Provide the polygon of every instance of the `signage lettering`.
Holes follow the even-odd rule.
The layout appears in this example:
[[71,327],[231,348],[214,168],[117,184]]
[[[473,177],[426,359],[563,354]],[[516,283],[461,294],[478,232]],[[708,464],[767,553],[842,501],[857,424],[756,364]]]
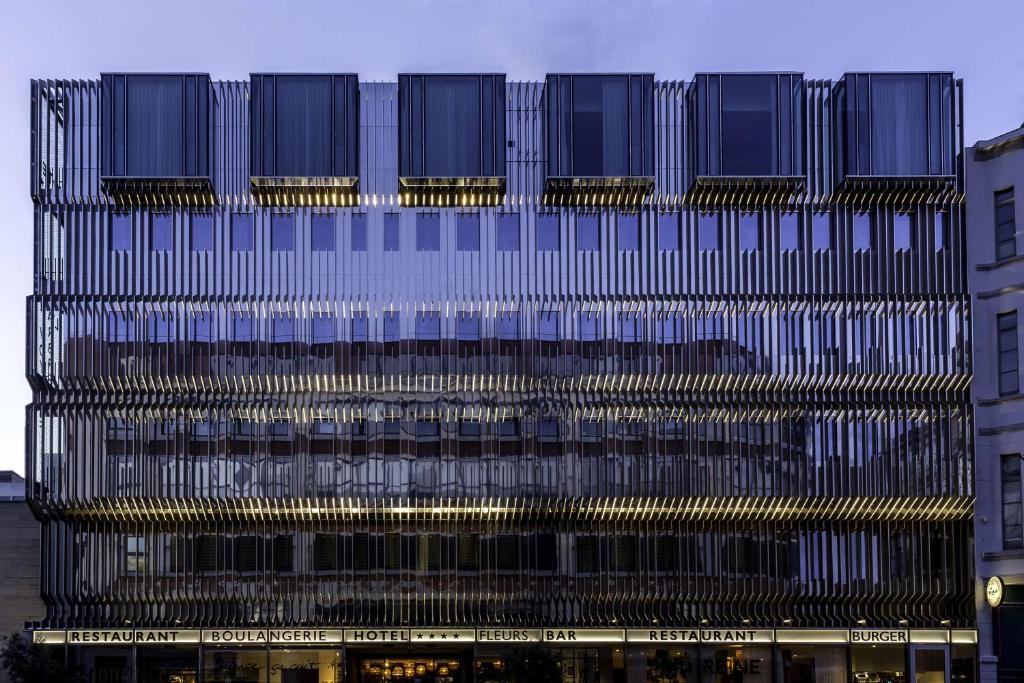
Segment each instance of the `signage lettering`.
[[906,631],[900,630],[876,630],[860,629],[851,631],[851,642],[856,643],[908,643],[908,635]]
[[696,643],[700,640],[698,631],[694,630],[662,629],[635,629],[627,631],[627,641],[634,642],[672,642],[685,643],[687,642]]
[[169,644],[182,643],[198,643],[200,640],[200,632],[196,630],[134,630],[134,642],[142,644],[149,643],[165,643]]
[[67,642],[74,644],[101,644],[120,643],[125,644],[132,643],[134,635],[132,631],[128,630],[69,630],[67,636]]
[[269,642],[274,643],[298,643],[305,644],[338,643],[342,642],[342,636],[341,631],[337,630],[317,629],[289,629],[285,630],[269,630]]
[[478,629],[476,633],[477,640],[483,642],[538,642],[541,638],[540,630],[528,629]]
[[573,642],[588,643],[611,642],[623,642],[624,632],[620,630],[610,629],[544,629],[542,639],[546,642]]
[[345,630],[344,635],[345,642],[350,643],[371,643],[394,642],[408,642],[410,639],[410,632],[406,629],[359,629],[357,630]]
[[260,644],[267,642],[267,632],[262,630],[227,630],[203,631],[203,642],[215,644],[235,643]]

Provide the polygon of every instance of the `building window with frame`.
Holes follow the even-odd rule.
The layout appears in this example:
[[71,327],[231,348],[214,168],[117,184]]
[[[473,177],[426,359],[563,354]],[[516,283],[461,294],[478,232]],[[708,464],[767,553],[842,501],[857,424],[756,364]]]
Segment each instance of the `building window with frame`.
[[367,213],[354,213],[351,217],[351,250],[354,252],[363,252],[367,251],[367,237],[368,233],[367,224]]
[[1002,455],[1001,464],[1002,511],[1003,545],[1004,550],[1024,549],[1024,533],[1022,517],[1021,454]]
[[996,261],[1014,257],[1017,253],[1016,240],[1015,215],[1015,201],[1014,188],[1011,187],[994,193],[995,243],[996,241],[995,255]]
[[559,216],[554,213],[548,213],[537,215],[536,229],[537,251],[556,251],[560,250],[560,225]]
[[203,213],[191,214],[191,251],[212,251],[214,239],[214,222],[212,213]]
[[334,214],[330,213],[314,213],[311,218],[311,247],[314,252],[330,252],[335,250],[336,241],[335,220]]
[[520,217],[518,213],[506,213],[497,215],[496,226],[496,247],[498,251],[505,252],[512,252],[519,251],[520,247]]
[[456,217],[456,247],[458,251],[465,252],[472,252],[479,251],[480,247],[480,217],[478,213],[459,213]]
[[272,251],[294,251],[295,232],[294,227],[295,223],[294,214],[288,213],[278,213],[272,215],[271,226],[271,247]]
[[760,226],[759,215],[756,213],[744,212],[739,215],[739,245],[742,252],[756,251],[759,247],[760,237],[759,238]]
[[912,250],[913,245],[913,223],[912,216],[907,213],[895,213],[893,221],[893,247],[895,251],[903,252]]
[[623,213],[618,216],[617,222],[618,234],[618,249],[621,251],[634,251],[639,249],[639,213]]
[[140,575],[145,573],[146,569],[146,541],[145,537],[138,535],[128,535],[125,540],[125,571],[127,575]]
[[439,214],[433,213],[419,213],[416,218],[416,249],[420,252],[433,252],[440,251],[440,218]]
[[254,217],[253,213],[233,213],[231,219],[231,247],[233,251],[252,251],[254,248]]
[[385,213],[383,220],[383,233],[384,251],[389,252],[396,252],[400,250],[400,219],[398,213]]
[[599,218],[597,214],[589,213],[585,213],[577,215],[577,251],[596,251],[600,249],[600,239]]
[[150,245],[151,251],[170,251],[173,247],[173,216],[169,213],[157,213],[152,215],[151,226],[151,238]]
[[794,252],[799,250],[801,241],[800,224],[800,220],[798,214],[790,212],[780,214],[780,247],[783,252]]
[[664,251],[675,250],[679,250],[680,234],[680,214],[676,213],[660,213],[658,216],[658,249]]
[[812,235],[811,237],[813,250],[817,252],[826,251],[831,248],[831,215],[827,213],[816,213],[812,215],[811,227]]
[[701,213],[698,217],[698,248],[702,251],[712,251],[719,249],[719,228],[718,215],[713,213]]
[[1017,312],[1012,311],[997,315],[998,384],[1000,397],[1019,393],[1019,350]]
[[132,248],[132,215],[128,212],[117,212],[111,214],[110,231],[110,246],[111,250],[120,251],[130,251]]

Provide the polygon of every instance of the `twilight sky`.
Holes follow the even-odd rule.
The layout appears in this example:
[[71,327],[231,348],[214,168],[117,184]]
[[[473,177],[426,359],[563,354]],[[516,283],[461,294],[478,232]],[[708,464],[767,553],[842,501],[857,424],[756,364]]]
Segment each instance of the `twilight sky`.
[[819,78],[837,77],[847,70],[952,70],[965,81],[966,144],[1000,134],[1024,122],[1024,3],[1019,0],[804,0],[417,0],[413,1],[233,0],[77,0],[7,0],[0,16],[3,67],[0,74],[0,206],[6,207],[6,233],[11,237],[0,252],[0,469],[24,470],[24,407],[31,399],[24,377],[25,299],[32,287],[32,204],[29,195],[29,82],[31,78],[96,78],[101,71],[203,71],[218,79],[244,79],[250,71],[356,71],[363,80],[392,80],[399,71],[495,71],[507,73],[510,80],[541,80],[548,71],[652,71],[660,78],[687,79],[696,71],[791,70]]

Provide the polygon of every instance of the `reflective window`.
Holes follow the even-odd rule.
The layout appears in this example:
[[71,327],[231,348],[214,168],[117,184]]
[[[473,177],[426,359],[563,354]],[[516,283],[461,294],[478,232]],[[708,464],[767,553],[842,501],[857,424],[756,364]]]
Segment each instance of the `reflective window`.
[[618,214],[617,220],[618,234],[618,250],[635,250],[639,249],[639,215],[635,213]]
[[171,214],[167,213],[156,213],[152,215],[151,234],[151,250],[156,251],[170,251],[173,247],[173,218]]
[[336,320],[334,316],[326,313],[322,313],[313,316],[312,321],[312,342],[316,344],[333,343],[336,339]]
[[480,321],[480,314],[473,312],[461,311],[456,317],[456,336],[459,341],[479,341],[481,338]]
[[440,251],[440,218],[439,214],[433,213],[418,213],[416,219],[416,247],[417,251]]
[[456,245],[458,251],[479,251],[480,245],[480,218],[478,213],[459,213],[456,217]]
[[519,311],[507,311],[498,313],[495,320],[496,336],[500,340],[517,340],[520,338]]
[[252,213],[232,213],[231,220],[231,248],[235,251],[252,251],[254,248],[254,217]]
[[175,340],[175,327],[174,320],[169,316],[167,312],[153,312],[146,317],[147,335],[147,340],[156,343],[168,343]]
[[599,217],[595,214],[585,213],[577,215],[577,249],[585,251],[600,249],[599,225]]
[[679,229],[680,225],[679,214],[673,213],[661,213],[658,217],[658,248],[662,250],[677,250],[679,247]]
[[1014,187],[996,192],[994,196],[995,212],[995,240],[996,244],[995,253],[996,260],[1011,258],[1017,254],[1016,241],[1015,212],[1015,202]]
[[827,213],[815,213],[812,217],[812,248],[816,251],[823,251],[829,249],[831,245],[831,216]]
[[795,213],[784,213],[780,215],[780,246],[783,251],[795,251],[800,249],[800,243],[799,216]]
[[191,249],[194,251],[208,251],[213,249],[213,233],[214,225],[212,213],[197,213],[191,215]]
[[367,239],[368,235],[367,222],[367,215],[364,213],[354,213],[351,217],[351,250],[354,252],[363,252],[367,251]]
[[928,174],[927,105],[926,78],[917,74],[872,74],[871,79],[871,147],[873,173],[880,175],[923,175]]
[[537,315],[537,339],[543,341],[560,341],[559,324],[559,315],[557,311],[540,311]]
[[629,173],[628,153],[629,127],[627,81],[624,77],[577,76],[573,82],[572,125],[572,155],[574,176],[625,176]]
[[192,329],[191,340],[199,342],[212,342],[214,337],[213,330],[213,316],[211,312],[207,311],[196,312],[192,320]]
[[332,127],[332,83],[330,77],[290,75],[276,78],[274,100],[276,107],[276,125],[273,137],[276,143],[276,176],[300,176],[323,177],[333,175],[332,160],[334,131]]
[[232,316],[231,324],[232,341],[239,342],[250,342],[254,340],[253,320],[251,315],[247,312],[234,312]]
[[753,251],[759,248],[760,231],[759,218],[758,214],[752,213],[741,213],[739,217],[739,243],[741,251]]
[[997,316],[998,375],[999,379],[999,392],[1001,396],[1011,395],[1019,393],[1019,349],[1017,311],[1011,311]]
[[844,682],[850,680],[846,671],[847,665],[846,648],[842,646],[806,645],[795,646],[779,646],[778,655],[781,659],[781,669],[784,675],[779,683],[816,683],[824,681]]
[[328,213],[314,213],[311,218],[311,249],[314,251],[334,251],[336,242],[335,219],[334,214]]
[[934,219],[934,249],[937,251],[944,249],[948,241],[948,234],[949,216],[948,212],[941,211],[936,213]]
[[704,251],[715,250],[719,249],[719,223],[717,214],[700,213],[698,220],[698,245],[699,249]]
[[601,338],[601,319],[599,311],[581,311],[578,316],[578,339],[581,341],[599,341]]
[[1002,455],[1001,464],[1002,523],[1004,549],[1019,549],[1024,548],[1024,520],[1022,520],[1021,453]]
[[354,342],[367,342],[369,339],[369,332],[368,317],[366,311],[358,311],[353,314],[351,322],[351,340]]
[[893,246],[896,251],[908,251],[912,249],[913,231],[913,223],[911,215],[904,213],[898,213],[894,215],[893,230]]
[[724,175],[749,176],[772,175],[778,171],[775,147],[778,136],[777,105],[778,95],[778,81],[776,75],[726,75],[721,78],[721,123],[722,171]]
[[858,681],[901,681],[906,680],[906,655],[904,645],[885,645],[857,646],[851,646],[851,665],[853,680]]
[[872,236],[871,231],[871,218],[869,214],[865,213],[855,213],[853,217],[853,246],[855,251],[866,251],[871,249]]
[[383,329],[385,342],[395,342],[400,340],[401,328],[399,315],[397,311],[386,311],[383,315]]
[[518,251],[520,247],[520,219],[518,213],[507,213],[505,214],[498,214],[496,224],[496,247],[498,251]]
[[440,339],[440,311],[420,311],[416,313],[415,326],[415,334],[417,340],[428,340],[435,341]]
[[539,251],[558,251],[560,248],[560,223],[558,214],[548,213],[542,213],[537,215],[537,247]]
[[271,249],[274,251],[290,251],[294,250],[294,214],[288,213],[273,213],[271,219]]
[[383,235],[384,251],[389,252],[398,251],[400,248],[400,221],[398,213],[385,213],[383,219]]
[[129,313],[122,311],[110,311],[107,316],[106,337],[108,342],[120,343],[134,341],[136,340],[135,321],[134,316]]
[[287,343],[295,341],[295,332],[294,317],[290,314],[275,314],[271,319],[271,342],[276,343]]
[[124,251],[131,250],[132,246],[132,221],[131,214],[127,212],[116,212],[111,215],[110,240],[110,249]]
[[625,343],[635,343],[642,341],[642,319],[639,313],[635,312],[620,312],[618,316],[618,340]]

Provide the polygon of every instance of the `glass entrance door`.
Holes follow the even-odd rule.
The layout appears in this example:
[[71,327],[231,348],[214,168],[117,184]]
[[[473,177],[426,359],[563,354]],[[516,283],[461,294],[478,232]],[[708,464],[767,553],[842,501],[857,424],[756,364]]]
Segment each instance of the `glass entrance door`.
[[932,645],[915,645],[910,647],[911,673],[910,683],[948,683],[950,679],[949,674],[950,667],[948,647]]

